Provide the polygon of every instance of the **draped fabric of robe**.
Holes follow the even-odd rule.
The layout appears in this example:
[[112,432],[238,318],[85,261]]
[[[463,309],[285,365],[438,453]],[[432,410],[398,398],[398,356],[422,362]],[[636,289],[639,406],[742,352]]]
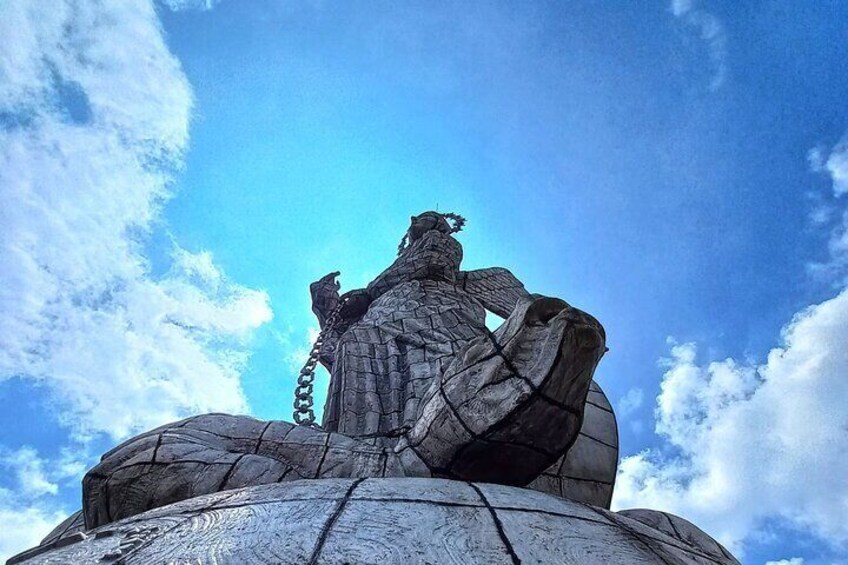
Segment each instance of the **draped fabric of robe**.
[[470,340],[485,333],[485,311],[480,302],[463,288],[459,268],[462,257],[462,246],[450,235],[432,229],[408,247],[394,263],[367,287],[372,302],[366,314],[346,329],[337,342],[323,424],[324,429],[354,437],[383,436],[395,437],[414,424],[420,402],[436,377],[442,373],[460,349]]

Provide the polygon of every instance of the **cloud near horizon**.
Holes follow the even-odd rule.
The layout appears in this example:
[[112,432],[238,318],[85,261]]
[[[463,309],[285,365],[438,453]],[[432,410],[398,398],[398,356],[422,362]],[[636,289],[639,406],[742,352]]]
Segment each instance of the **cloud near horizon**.
[[79,481],[82,470],[74,452],[66,451],[56,461],[48,461],[42,458],[36,450],[27,445],[15,450],[0,448],[0,468],[15,488],[0,487],[0,521],[4,526],[0,534],[0,560],[5,560],[16,552],[38,544],[43,537],[75,509],[65,508],[55,500],[60,482]]
[[[848,556],[848,476],[844,471],[844,454],[848,449],[848,379],[848,349],[848,288],[842,288],[835,297],[803,309],[783,328],[781,344],[770,351],[762,363],[731,359],[702,364],[698,363],[696,343],[672,344],[670,357],[661,361],[665,369],[655,411],[657,433],[666,444],[622,459],[616,485],[614,507],[650,507],[670,511],[692,521],[742,556],[746,542],[766,533],[775,520],[822,539],[834,551]],[[845,233],[843,221],[828,244],[835,263],[830,267],[845,266],[834,239]],[[845,146],[837,145],[825,162],[837,162]],[[835,194],[840,197],[839,177],[831,171]],[[801,557],[774,563],[804,563]]]

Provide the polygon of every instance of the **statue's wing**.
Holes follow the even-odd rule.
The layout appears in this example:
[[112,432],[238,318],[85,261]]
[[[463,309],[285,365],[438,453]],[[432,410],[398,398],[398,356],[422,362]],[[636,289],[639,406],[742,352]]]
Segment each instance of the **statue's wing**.
[[467,271],[460,271],[458,279],[459,285],[475,298],[479,300],[486,309],[503,318],[507,318],[513,311],[519,299],[531,296],[521,282],[507,269],[497,267]]
[[526,487],[540,491],[600,507],[609,509],[611,502],[616,476],[619,452],[617,424],[613,409],[606,396],[596,382],[592,380],[584,407],[584,417],[578,437],[567,452]]

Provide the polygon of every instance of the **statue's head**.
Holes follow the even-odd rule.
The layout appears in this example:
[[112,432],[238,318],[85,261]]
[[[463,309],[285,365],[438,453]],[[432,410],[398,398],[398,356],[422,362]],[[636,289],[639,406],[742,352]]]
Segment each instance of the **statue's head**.
[[443,213],[432,211],[428,211],[410,218],[410,226],[407,232],[404,236],[399,246],[398,253],[402,253],[405,248],[419,239],[426,233],[432,230],[436,230],[446,234],[452,234],[460,231],[465,223],[465,219],[461,216],[451,213]]

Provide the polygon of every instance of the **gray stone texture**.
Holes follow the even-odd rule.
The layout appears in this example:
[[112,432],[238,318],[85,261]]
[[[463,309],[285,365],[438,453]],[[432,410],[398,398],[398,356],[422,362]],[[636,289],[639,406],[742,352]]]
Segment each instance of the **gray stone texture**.
[[189,499],[90,530],[53,536],[46,544],[9,560],[10,565],[83,564],[123,563],[128,565],[161,563],[276,564],[416,564],[420,563],[443,564],[553,563],[570,564],[738,564],[726,550],[691,524],[675,516],[644,510],[616,513],[539,492],[509,486],[438,479],[396,479],[322,479],[249,487]]
[[576,440],[569,450],[535,479],[526,486],[530,488],[559,496],[605,508],[610,507],[617,468],[618,456],[618,437],[616,421],[612,408],[600,387],[593,380],[591,384],[584,411],[584,417],[581,429]]

